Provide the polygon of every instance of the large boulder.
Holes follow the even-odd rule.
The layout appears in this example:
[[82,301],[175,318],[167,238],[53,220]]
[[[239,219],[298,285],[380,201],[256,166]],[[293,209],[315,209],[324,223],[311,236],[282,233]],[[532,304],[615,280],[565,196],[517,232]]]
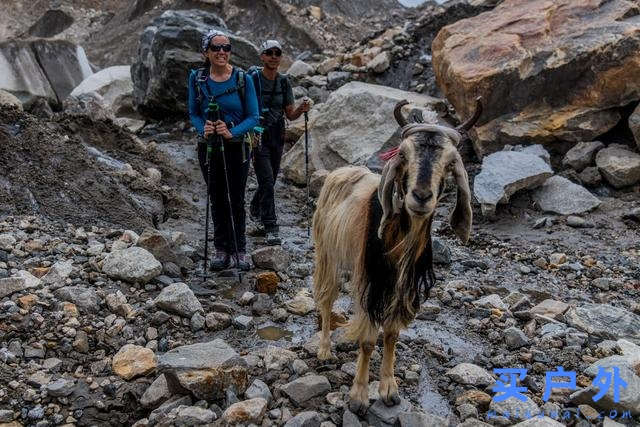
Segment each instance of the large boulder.
[[43,99],[52,105],[58,106],[71,92],[82,81],[93,73],[83,48],[80,46],[64,40],[44,40],[39,39],[31,41],[11,41],[0,43],[0,88],[14,95],[29,109],[37,99]]
[[439,86],[460,114],[467,117],[472,113],[475,98],[480,94],[484,100],[484,110],[476,128],[471,133],[476,151],[480,155],[498,150],[505,144],[520,143],[591,140],[615,126],[621,117],[616,107],[620,107],[640,98],[640,21],[634,18],[637,14],[637,3],[621,0],[604,1],[570,0],[506,0],[493,10],[446,26],[439,32],[432,45],[434,71]]
[[[77,86],[73,90],[70,94],[71,97],[80,97],[84,95],[89,95],[98,94],[103,108],[111,110],[115,108],[114,114],[119,116],[130,111],[118,111],[118,107],[130,104],[133,93],[133,87],[130,66],[124,66],[115,66],[109,67],[91,75],[85,79]],[[124,101],[128,98],[128,102]]]
[[[314,114],[310,115],[309,128],[309,143],[310,147],[309,166],[309,173],[322,169],[330,171],[339,167],[349,165],[365,165],[374,170],[381,170],[382,164],[378,158],[379,153],[400,143],[400,129],[393,116],[393,110],[397,102],[406,99],[417,108],[436,109],[443,101],[432,97],[388,87],[354,81],[346,84],[331,94],[327,102],[314,108]],[[287,179],[301,185],[305,183],[305,138],[303,134],[298,141],[283,157],[283,173]]]
[[44,72],[38,63],[36,55],[32,49],[29,42],[23,41],[9,41],[0,44],[0,88],[14,95],[21,101],[25,108],[30,108],[36,100],[43,99],[52,104],[57,103],[57,98],[55,93]]
[[161,118],[167,115],[182,115],[187,112],[187,86],[189,70],[200,66],[204,62],[200,49],[201,37],[213,27],[228,33],[232,46],[231,63],[246,69],[259,62],[259,52],[255,45],[246,39],[235,35],[229,32],[223,20],[214,14],[194,9],[194,10],[167,10],[143,31],[141,36],[136,63],[132,65],[131,72],[134,88],[134,101],[139,111],[150,116]]

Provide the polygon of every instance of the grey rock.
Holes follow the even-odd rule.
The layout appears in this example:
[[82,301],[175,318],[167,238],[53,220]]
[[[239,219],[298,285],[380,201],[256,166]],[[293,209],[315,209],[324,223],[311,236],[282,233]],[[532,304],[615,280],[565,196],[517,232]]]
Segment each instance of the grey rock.
[[286,73],[290,76],[294,78],[301,78],[310,75],[314,73],[314,67],[301,60],[296,60],[289,68]]
[[285,272],[289,264],[290,260],[286,251],[280,246],[266,246],[258,249],[252,252],[251,256],[254,264],[259,268]]
[[240,316],[235,317],[232,322],[232,323],[236,328],[241,329],[248,329],[253,323],[253,317],[248,316],[244,315],[240,315]]
[[490,403],[489,408],[494,411],[499,415],[509,413],[510,419],[521,420],[525,420],[528,418],[525,414],[535,415],[539,413],[539,408],[534,401],[527,396],[525,396],[527,400],[523,402],[517,398],[513,397],[510,397],[505,400],[498,402],[494,397]]
[[323,87],[311,86],[308,90],[308,96],[312,99],[315,104],[321,104],[326,102],[329,98],[330,92]]
[[442,417],[431,414],[422,413],[416,412],[409,412],[407,413],[401,413],[398,418],[398,420],[400,427],[422,427],[426,426],[435,427],[448,427],[449,425],[448,420]]
[[469,363],[461,363],[448,370],[445,374],[447,376],[457,383],[462,384],[484,387],[495,383],[495,381],[491,374],[482,367]]
[[541,158],[549,165],[551,157],[549,153],[543,146],[539,144],[534,144],[536,145],[532,145],[524,146],[520,145],[513,147],[513,151],[520,152],[527,154],[535,155]]
[[162,273],[162,264],[149,252],[145,249],[138,247],[130,247],[123,250],[111,252],[105,257],[102,268],[103,272],[114,279],[118,279],[133,283],[134,282],[146,283]]
[[367,422],[372,426],[377,427],[386,427],[395,425],[402,413],[408,413],[411,409],[411,405],[407,400],[403,399],[401,400],[400,404],[388,407],[380,398],[372,405],[370,407],[366,415]]
[[594,196],[587,190],[563,177],[559,176],[553,176],[546,181],[541,187],[534,191],[533,198],[538,204],[543,211],[553,212],[564,215],[580,214],[596,208],[601,204],[600,200]]
[[243,393],[247,386],[246,361],[232,348],[224,341],[218,338],[212,341],[178,347],[158,357],[158,368],[160,372],[164,373],[170,390],[174,389],[173,384],[178,384],[182,388],[189,390],[198,398],[208,400],[224,397],[224,390],[235,386],[236,392]]
[[553,173],[549,165],[539,157],[535,155],[510,151],[501,151],[484,157],[481,172],[475,177],[473,190],[476,198],[481,205],[483,214],[493,214],[498,203],[507,203],[510,197],[519,190],[536,188],[547,180]]
[[613,144],[608,147],[599,151],[596,157],[596,165],[605,179],[613,186],[617,188],[633,185],[640,182],[640,154],[631,151],[625,146]]
[[469,418],[478,418],[478,410],[474,405],[467,403],[461,405],[457,407],[458,412],[462,420],[465,420]]
[[426,302],[420,306],[420,310],[416,317],[420,320],[435,320],[440,312],[441,310],[440,306],[434,303]]
[[95,291],[81,286],[66,286],[58,289],[54,291],[54,295],[61,301],[68,301],[74,303],[79,308],[89,313],[94,313],[99,311],[99,300]]
[[199,312],[197,312],[192,315],[190,322],[192,331],[198,331],[204,328],[205,324],[205,317]]
[[27,414],[27,418],[31,420],[38,420],[44,418],[44,414],[45,412],[44,408],[40,405],[38,405],[28,411]]
[[143,248],[153,255],[155,259],[162,263],[173,263],[177,262],[176,254],[173,252],[170,237],[164,235],[161,231],[147,227],[140,236],[136,244],[139,247]]
[[489,309],[496,308],[504,311],[508,311],[508,306],[503,302],[499,295],[495,294],[490,295],[486,296],[472,302],[475,307],[485,308]]
[[519,329],[514,327],[510,327],[504,331],[505,341],[509,349],[517,349],[524,346],[529,344],[529,341],[527,337],[524,332]]
[[433,262],[437,264],[447,265],[451,265],[451,252],[450,248],[439,239],[435,237],[432,240]]
[[44,359],[45,357],[45,349],[43,348],[38,348],[29,346],[25,346],[24,349],[24,357],[28,359],[33,358]]
[[0,423],[8,423],[14,420],[14,415],[13,411],[4,409],[0,411]]
[[331,388],[329,381],[325,376],[317,375],[309,375],[307,376],[301,377],[283,386],[282,391],[290,398],[292,402],[298,406],[302,405],[306,402],[314,397],[327,393]]
[[150,413],[148,418],[149,422],[149,425],[154,425],[161,419],[169,414],[173,410],[181,406],[191,405],[192,401],[190,396],[173,396],[172,398]]
[[293,361],[292,366],[293,371],[298,375],[303,375],[310,370],[308,366],[303,360],[297,359]]
[[159,405],[170,398],[171,394],[168,387],[165,375],[160,375],[147,389],[142,396],[140,400],[141,405],[146,408],[153,408]]
[[184,317],[191,318],[195,313],[203,310],[200,302],[186,283],[173,283],[163,289],[154,301],[154,305],[158,308],[177,314]]
[[632,364],[630,360],[624,361],[618,356],[611,356],[592,365],[588,368],[588,374],[594,376],[600,367],[613,376],[613,368],[618,368],[620,377],[627,383],[627,387],[619,387],[619,401],[614,403],[614,386],[611,386],[605,395],[597,401],[593,401],[593,396],[599,392],[599,387],[591,385],[574,393],[570,396],[571,401],[577,404],[587,404],[595,407],[599,409],[608,411],[614,409],[620,412],[629,411],[635,416],[640,414],[640,375],[639,377],[634,369],[639,360],[635,360]]
[[[521,422],[514,425],[514,427],[564,427],[565,425],[545,415],[543,418],[534,417]],[[559,411],[556,413],[561,414],[561,412]]]
[[392,59],[392,54],[388,51],[384,51],[375,56],[367,65],[368,69],[369,69],[376,73],[382,73],[388,69],[389,69]]
[[343,71],[330,71],[327,75],[327,88],[331,90],[335,90],[347,83],[348,83],[351,78],[351,73]]
[[638,148],[640,151],[640,106],[637,106],[633,112],[630,116],[628,122],[630,130],[631,130]]
[[273,400],[273,396],[267,384],[259,379],[255,379],[245,392],[246,399],[263,398],[269,403]]
[[347,409],[345,409],[343,414],[342,423],[343,427],[360,427],[362,426],[358,417],[353,413]]
[[306,411],[298,414],[294,417],[288,420],[284,425],[286,427],[319,427],[321,422],[321,418],[320,414],[314,411]]
[[62,378],[46,385],[47,394],[54,397],[64,397],[68,396],[72,394],[75,388],[75,381]]
[[615,307],[607,304],[596,304],[588,303],[568,310],[564,315],[568,324],[591,335],[607,339],[616,339],[623,338],[635,343],[640,343],[640,316],[619,307]]
[[139,48],[135,63],[131,66],[131,74],[134,87],[134,101],[136,108],[144,114],[159,118],[168,114],[187,113],[187,85],[189,70],[201,66],[202,56],[196,47],[200,47],[201,37],[213,27],[227,33],[234,48],[230,61],[234,65],[246,69],[260,62],[258,48],[249,41],[230,32],[222,19],[216,15],[202,10],[167,10],[149,24],[141,34]]
[[597,141],[592,141],[588,142],[580,142],[573,146],[566,154],[563,160],[563,165],[568,166],[579,172],[585,168],[593,164],[597,152],[604,147],[604,143]]
[[567,217],[567,225],[574,228],[593,228],[594,224],[589,222],[584,219],[580,217],[571,215],[571,216]]
[[602,177],[597,167],[588,167],[581,171],[578,176],[583,185],[594,187],[602,182]]
[[17,292],[27,289],[27,284],[25,279],[21,277],[11,277],[0,279],[0,298],[3,298]]
[[169,417],[171,418],[175,417],[173,422],[177,425],[183,425],[187,426],[198,425],[205,425],[210,423],[216,419],[216,416],[214,412],[210,410],[196,406],[188,406],[182,405],[172,410]]
[[64,285],[66,279],[68,278],[72,271],[72,261],[59,261],[54,264],[45,275],[41,279],[43,283],[51,285]]

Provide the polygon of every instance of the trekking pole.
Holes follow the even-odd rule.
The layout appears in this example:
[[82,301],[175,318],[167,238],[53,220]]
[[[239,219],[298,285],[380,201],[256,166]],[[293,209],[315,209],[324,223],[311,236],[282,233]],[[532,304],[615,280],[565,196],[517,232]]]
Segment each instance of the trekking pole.
[[211,165],[212,145],[211,136],[206,139],[206,182],[207,186],[206,207],[205,235],[204,260],[204,282],[206,282],[208,278],[207,261],[208,263],[208,236],[210,204],[210,177]]
[[235,251],[236,265],[238,272],[239,283],[242,283],[242,278],[241,271],[239,265],[239,254],[238,249],[237,238],[235,230],[235,225],[232,206],[231,204],[230,191],[227,169],[226,158],[224,148],[224,142],[222,136],[218,135],[218,139],[220,144],[223,162],[223,168],[225,177],[227,200],[229,207],[229,211],[234,243]]
[[[236,232],[235,231],[235,224],[231,202],[226,157],[224,149],[224,141],[222,136],[216,133],[216,138],[218,145],[219,143],[222,155],[224,176],[225,176],[225,181],[227,200],[229,206],[230,222],[231,222],[235,253],[236,265],[238,269],[238,274],[239,282],[242,282],[242,278],[239,266],[239,256]],[[220,109],[218,104],[214,102],[210,102],[208,112],[208,120],[215,122],[221,119]]]
[[309,184],[308,161],[308,113],[304,111],[305,131],[305,167],[306,189],[306,203],[307,225],[307,237],[310,238],[310,213],[309,209],[310,195]]

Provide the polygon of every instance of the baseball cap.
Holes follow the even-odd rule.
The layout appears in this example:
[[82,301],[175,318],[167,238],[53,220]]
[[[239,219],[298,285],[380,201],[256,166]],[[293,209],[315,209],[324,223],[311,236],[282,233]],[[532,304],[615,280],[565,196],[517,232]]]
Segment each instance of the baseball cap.
[[279,49],[281,51],[283,50],[281,44],[276,40],[267,40],[261,44],[261,52],[264,52],[268,50],[268,49],[275,48]]

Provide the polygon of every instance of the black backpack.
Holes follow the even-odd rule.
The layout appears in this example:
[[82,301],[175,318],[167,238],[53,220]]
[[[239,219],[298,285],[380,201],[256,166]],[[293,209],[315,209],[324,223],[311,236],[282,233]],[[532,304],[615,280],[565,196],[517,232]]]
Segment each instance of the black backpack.
[[[260,72],[262,71],[262,67],[252,66],[247,72],[252,79],[255,88],[259,106],[260,112],[260,116],[269,109],[265,109],[262,96],[262,89],[261,85]],[[269,94],[269,104],[271,104],[271,100],[275,94],[277,85],[279,80],[281,90],[283,95],[282,106],[283,111],[285,110],[286,104],[287,79],[285,75],[277,73],[276,80],[272,90]]]

